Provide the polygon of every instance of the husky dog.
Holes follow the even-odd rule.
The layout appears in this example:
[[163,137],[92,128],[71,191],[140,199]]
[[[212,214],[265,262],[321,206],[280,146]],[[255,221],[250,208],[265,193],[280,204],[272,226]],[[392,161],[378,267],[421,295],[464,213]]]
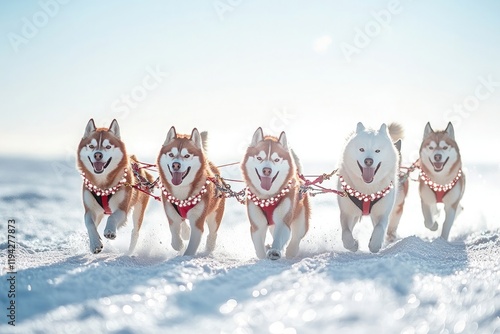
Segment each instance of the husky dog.
[[[135,158],[127,156],[125,146],[120,137],[120,129],[117,121],[113,120],[109,128],[96,128],[94,120],[90,119],[87,125],[82,139],[78,147],[78,156],[77,165],[84,179],[83,192],[83,202],[85,210],[84,220],[88,231],[91,252],[97,254],[104,248],[97,230],[97,227],[105,215],[109,215],[104,232],[104,236],[109,239],[115,239],[117,229],[125,225],[128,213],[133,209],[133,227],[130,246],[128,253],[131,254],[136,246],[145,211],[149,198],[147,194],[138,191],[130,186],[133,176],[130,167]],[[142,176],[152,182],[151,175],[141,172]]]
[[[216,187],[209,179],[213,178],[219,171],[206,157],[206,132],[201,133],[195,128],[190,135],[178,135],[173,126],[168,133],[157,160],[162,188],[162,199],[172,236],[171,246],[177,251],[181,251],[184,246],[183,239],[190,239],[184,254],[191,256],[196,253],[204,230],[204,224],[207,223],[209,231],[207,238],[206,248],[207,252],[212,252],[216,244],[217,232],[223,216],[225,201],[225,197],[215,197]],[[189,220],[190,228],[186,224],[185,219]]]
[[379,130],[366,129],[360,121],[356,130],[348,139],[345,146],[339,170],[339,186],[344,190],[346,197],[338,196],[343,244],[345,248],[354,252],[358,250],[358,241],[354,239],[352,232],[355,225],[364,216],[370,215],[374,227],[369,244],[370,252],[379,252],[385,237],[390,215],[396,199],[396,192],[394,188],[397,184],[398,179],[399,155],[391,137],[398,138],[402,137],[402,128],[398,125],[393,123],[388,127],[383,123]]
[[459,148],[455,140],[454,128],[451,121],[444,131],[434,131],[428,122],[425,128],[422,144],[420,148],[420,168],[421,168],[419,189],[425,226],[432,231],[436,231],[439,225],[435,220],[438,213],[438,203],[443,203],[446,216],[443,225],[441,236],[443,239],[447,240],[458,209],[461,208],[460,204],[465,188],[465,176],[462,171],[462,163]]
[[[283,131],[279,138],[268,136],[264,137],[263,130],[259,127],[254,134],[251,144],[248,148],[241,166],[244,179],[248,187],[247,207],[247,211],[251,226],[251,235],[257,257],[261,259],[266,257],[272,260],[281,258],[284,247],[288,244],[286,251],[286,257],[293,257],[297,255],[300,242],[308,230],[310,214],[309,200],[307,194],[299,195],[300,180],[296,173],[301,171],[298,159],[288,147],[286,135]],[[265,240],[268,227],[272,233],[273,241],[271,248],[266,252]]]

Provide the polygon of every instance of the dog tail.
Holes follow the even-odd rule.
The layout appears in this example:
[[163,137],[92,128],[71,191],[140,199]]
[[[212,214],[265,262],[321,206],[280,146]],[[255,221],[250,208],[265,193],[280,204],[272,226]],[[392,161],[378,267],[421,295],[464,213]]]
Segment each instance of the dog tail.
[[389,124],[388,128],[390,136],[393,142],[397,142],[399,139],[403,140],[404,138],[404,130],[402,126],[398,123],[392,122],[394,123]]
[[206,152],[208,151],[208,132],[206,131],[202,131],[200,134],[202,141],[203,150]]

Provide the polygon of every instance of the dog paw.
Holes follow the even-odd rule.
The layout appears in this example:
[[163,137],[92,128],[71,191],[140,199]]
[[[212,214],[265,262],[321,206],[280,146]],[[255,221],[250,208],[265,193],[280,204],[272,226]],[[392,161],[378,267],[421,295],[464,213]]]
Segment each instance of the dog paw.
[[116,233],[115,231],[107,230],[104,233],[104,237],[108,239],[113,240],[116,238]]
[[380,250],[382,245],[380,244],[382,243],[377,243],[373,242],[370,240],[369,244],[369,248],[370,252],[374,253],[378,253]]
[[281,258],[281,252],[279,250],[273,249],[269,249],[267,252],[267,258],[271,260],[277,260]]
[[353,242],[349,244],[348,244],[344,242],[344,248],[352,252],[356,252],[358,250],[359,246],[358,242],[357,240],[353,240]]
[[181,251],[183,249],[184,245],[183,241],[179,238],[180,239],[173,239],[171,243],[172,248],[177,251]]
[[91,253],[96,254],[100,253],[102,250],[103,249],[103,245],[101,241],[99,240],[96,242],[90,242],[90,249]]
[[425,225],[428,229],[432,231],[436,231],[437,230],[439,226],[437,222],[427,223],[426,221]]

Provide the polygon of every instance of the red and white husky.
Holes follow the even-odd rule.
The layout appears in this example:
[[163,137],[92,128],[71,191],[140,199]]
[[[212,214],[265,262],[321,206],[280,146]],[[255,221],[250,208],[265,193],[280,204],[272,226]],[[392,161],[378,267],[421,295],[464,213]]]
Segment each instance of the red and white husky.
[[[77,165],[84,178],[83,193],[83,202],[85,210],[84,220],[88,231],[91,252],[97,254],[104,248],[97,230],[97,227],[105,215],[109,215],[104,232],[104,236],[109,239],[115,239],[117,229],[125,225],[128,214],[133,207],[133,225],[129,254],[133,252],[137,242],[149,196],[131,187],[133,175],[130,167],[135,158],[127,156],[125,146],[120,137],[120,129],[117,121],[113,120],[109,128],[96,128],[94,121],[90,119],[87,125],[82,139],[78,147],[78,154]],[[142,176],[152,182],[152,177],[144,172],[141,172]]]
[[423,141],[420,150],[420,166],[421,170],[420,179],[420,194],[425,226],[435,232],[438,228],[438,224],[435,220],[438,213],[438,203],[443,203],[446,216],[442,227],[441,237],[447,240],[457,212],[460,207],[460,201],[463,196],[465,188],[465,176],[462,171],[462,165],[460,151],[455,139],[453,124],[449,123],[447,127],[444,131],[434,131],[428,122],[424,131]]
[[[157,164],[162,185],[162,199],[172,236],[171,247],[180,252],[184,246],[183,239],[190,239],[184,254],[192,256],[196,253],[204,230],[204,224],[207,223],[209,231],[207,238],[206,248],[209,253],[215,249],[217,233],[224,213],[225,197],[215,197],[216,190],[215,185],[209,180],[219,173],[218,169],[207,159],[204,147],[206,147],[206,133],[200,134],[195,127],[190,135],[178,135],[173,126],[169,131],[157,159]],[[185,219],[189,220],[190,228],[186,225]]]
[[[248,187],[247,211],[251,226],[251,234],[257,257],[261,259],[266,257],[272,260],[280,259],[284,248],[287,244],[286,257],[293,257],[297,255],[300,242],[308,230],[310,214],[309,200],[307,194],[299,195],[299,189],[301,182],[297,174],[300,170],[299,161],[288,146],[285,132],[282,132],[279,138],[268,136],[264,137],[262,129],[259,127],[254,134],[241,166],[244,178]],[[268,227],[272,233],[273,241],[271,248],[266,252],[265,240]]]

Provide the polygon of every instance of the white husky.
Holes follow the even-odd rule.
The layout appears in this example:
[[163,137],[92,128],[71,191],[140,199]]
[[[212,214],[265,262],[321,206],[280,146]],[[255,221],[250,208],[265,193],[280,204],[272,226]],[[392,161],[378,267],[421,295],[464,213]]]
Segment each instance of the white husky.
[[458,209],[461,208],[459,205],[465,189],[465,176],[462,171],[462,165],[461,158],[458,146],[455,140],[454,129],[451,122],[444,131],[434,131],[428,122],[424,131],[423,141],[420,150],[420,166],[421,170],[420,179],[420,194],[423,213],[426,227],[433,231],[437,230],[438,226],[437,222],[434,220],[438,212],[437,207],[437,203],[443,203],[446,215],[442,230],[441,237],[447,240]]
[[399,154],[392,140],[402,138],[402,128],[398,125],[393,123],[388,127],[383,123],[378,131],[370,129],[366,129],[362,123],[358,123],[356,131],[347,139],[339,169],[339,185],[348,196],[338,198],[342,231],[342,238],[344,247],[352,251],[358,251],[358,241],[354,239],[352,232],[355,225],[363,216],[370,215],[374,227],[369,244],[370,252],[378,252],[382,245],[387,229],[390,214],[395,202],[397,180],[399,161]]

